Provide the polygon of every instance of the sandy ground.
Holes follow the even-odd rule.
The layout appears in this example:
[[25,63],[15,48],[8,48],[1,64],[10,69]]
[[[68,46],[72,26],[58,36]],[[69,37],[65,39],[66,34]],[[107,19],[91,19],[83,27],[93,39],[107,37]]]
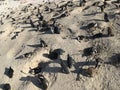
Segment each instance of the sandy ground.
[[[3,88],[3,84],[8,83],[10,84],[12,90],[42,90],[41,84],[35,76],[29,73],[30,69],[37,67],[39,63],[44,62],[41,73],[45,76],[49,83],[47,90],[119,90],[120,88],[120,59],[120,8],[115,8],[117,7],[110,2],[116,0],[107,0],[108,5],[102,13],[100,8],[96,6],[91,6],[96,1],[100,1],[99,5],[103,5],[103,0],[85,0],[87,1],[85,5],[80,7],[78,2],[75,0],[73,2],[73,6],[68,6],[66,10],[66,8],[59,7],[67,3],[67,0],[65,2],[55,1],[57,3],[51,2],[50,4],[44,2],[43,5],[40,5],[41,2],[35,1],[32,5],[28,4],[32,2],[25,3],[17,2],[17,4],[10,4],[6,6],[0,6],[1,11],[0,16],[2,19],[3,24],[0,25],[0,64],[0,90]],[[57,25],[60,29],[60,34],[51,33],[49,29],[42,31],[37,31],[37,27],[31,27],[28,16],[30,16],[35,26],[38,25],[39,18],[35,15],[38,14],[38,7],[48,25],[52,20],[51,18],[58,16],[64,11],[68,11],[65,13],[65,17],[63,16],[56,18]],[[61,67],[59,59],[52,60],[44,55],[49,53],[50,49],[54,50],[60,48],[66,52],[60,58],[66,63],[68,53],[76,61],[73,67],[69,69],[70,73],[66,74],[61,71]],[[100,67],[95,69],[98,72],[92,77],[87,76],[85,73],[87,73],[87,68],[91,67],[95,67],[96,61],[90,58],[95,56],[93,55],[87,56],[83,56],[83,52],[85,48],[91,47],[96,45],[101,47],[99,48],[100,52],[97,53],[97,56],[101,58],[104,63]],[[106,29],[108,27],[112,28],[113,36],[101,37],[85,39],[78,41],[80,40],[74,39],[81,35],[89,37],[98,33],[104,33],[104,34],[108,33]],[[6,68],[8,68],[11,66],[14,71],[12,79],[5,75]],[[87,28],[82,27],[87,25],[92,22],[98,24],[97,28]],[[48,46],[46,47],[39,47],[40,42],[40,38],[45,41]],[[23,57],[24,53],[33,52],[31,56],[26,58]],[[105,22],[104,17],[104,12],[108,14],[109,22]],[[45,11],[45,6],[47,6],[54,11]],[[89,6],[86,10],[82,10]],[[90,60],[86,61],[87,57]],[[83,72],[80,71],[81,67]],[[15,7],[9,7],[13,5]],[[4,11],[3,8],[7,8]],[[58,10],[62,8],[64,10]],[[58,3],[58,8],[56,5]],[[118,56],[114,55],[118,54]],[[24,9],[27,8],[28,10]],[[120,5],[120,3],[117,4]],[[76,79],[79,78],[79,80]]]

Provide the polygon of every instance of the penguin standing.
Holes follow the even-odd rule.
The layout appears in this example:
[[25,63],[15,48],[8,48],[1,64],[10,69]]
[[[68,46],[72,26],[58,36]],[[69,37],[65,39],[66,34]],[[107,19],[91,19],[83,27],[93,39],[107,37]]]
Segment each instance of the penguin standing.
[[31,18],[29,19],[30,21],[30,23],[33,28],[35,27],[35,26]]
[[5,75],[6,75],[10,78],[14,77],[13,76],[14,71],[11,67],[11,66],[8,68],[6,68]]
[[2,19],[1,17],[0,24],[3,25],[4,24]]
[[41,38],[40,40],[40,46],[43,47],[47,47],[48,46],[45,41],[44,42]]
[[108,15],[107,13],[104,13],[104,20],[105,22],[109,22]]
[[47,90],[48,86],[49,86],[49,82],[48,81],[43,75],[39,74],[35,77],[37,77],[42,86],[43,90]]
[[3,83],[3,88],[1,89],[6,90],[11,90],[11,85],[9,83],[5,83],[4,85]]
[[63,59],[60,59],[60,63],[62,72],[66,73],[67,74],[71,73],[70,72],[67,66],[62,60]]
[[73,68],[72,67],[74,63],[74,61],[72,57],[68,54],[67,57],[67,64],[69,68]]
[[39,21],[42,21],[43,19],[43,17],[41,13],[38,13],[38,17]]
[[108,35],[109,36],[111,37],[114,36],[112,29],[109,27],[107,27]]
[[86,0],[80,0],[80,6],[85,6]]

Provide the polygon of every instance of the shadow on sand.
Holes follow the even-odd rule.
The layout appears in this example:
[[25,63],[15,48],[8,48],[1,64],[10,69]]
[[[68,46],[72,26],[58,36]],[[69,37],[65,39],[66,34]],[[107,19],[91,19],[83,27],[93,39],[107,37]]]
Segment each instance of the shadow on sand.
[[37,77],[28,76],[26,77],[22,77],[21,76],[20,81],[28,81],[32,82],[35,86],[42,89],[43,90],[42,84],[39,82]]

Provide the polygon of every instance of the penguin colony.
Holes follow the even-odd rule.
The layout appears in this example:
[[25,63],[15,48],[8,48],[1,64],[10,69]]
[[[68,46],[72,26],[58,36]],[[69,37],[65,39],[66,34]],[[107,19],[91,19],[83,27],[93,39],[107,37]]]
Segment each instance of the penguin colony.
[[[109,3],[107,2],[111,0],[97,1],[93,3],[93,4],[89,6],[85,6],[88,1],[89,0],[80,0],[76,5],[76,2],[72,1],[63,2],[62,4],[58,4],[54,3],[56,7],[52,8],[51,8],[48,6],[54,2],[46,2],[45,4],[41,4],[37,7],[35,7],[34,6],[33,11],[36,10],[37,12],[38,13],[31,12],[31,15],[30,15],[26,17],[18,18],[18,20],[11,16],[15,13],[11,11],[10,13],[11,15],[6,15],[5,17],[3,14],[0,20],[0,25],[3,25],[4,23],[4,22],[3,18],[7,19],[11,20],[10,21],[13,25],[16,23],[25,24],[29,24],[31,28],[34,28],[34,31],[39,33],[40,32],[43,34],[50,32],[48,33],[52,34],[61,34],[62,30],[61,29],[62,26],[58,23],[57,22],[58,19],[66,17],[70,15],[70,12],[72,12],[74,8],[79,7],[83,7],[83,10],[81,11],[85,11],[91,7],[95,7],[100,9],[100,12],[96,12],[96,14],[102,14],[103,16],[103,21],[106,23],[111,23],[109,18],[109,14],[105,11],[106,7],[110,7],[108,6],[113,5],[117,8],[115,9],[120,9],[120,0],[112,1]],[[92,67],[85,68],[85,69],[81,67],[82,68],[76,68],[75,66],[76,62],[73,56],[68,53],[67,55],[66,64],[64,61],[61,57],[65,52],[64,50],[60,48],[54,49],[55,50],[50,49],[49,52],[48,58],[52,60],[59,60],[61,68],[61,72],[66,74],[70,74],[71,73],[70,69],[74,67],[79,70],[78,75],[84,72],[89,77],[94,77],[94,75],[99,74],[98,72],[101,65],[105,64],[105,63],[103,59],[99,57],[99,53],[100,53],[102,48],[98,45],[93,45],[92,47],[86,48],[82,51],[79,52],[82,52],[82,57],[87,57],[86,62],[90,62],[90,57],[95,63],[96,64]],[[89,22],[87,25],[83,26],[83,29],[85,29],[89,36],[79,35],[78,36],[73,39],[75,39],[80,42],[83,40],[88,40],[86,41],[92,40],[94,41],[95,39],[106,38],[114,37],[115,35],[112,25],[104,28],[105,29],[107,33],[105,35],[103,32],[99,32],[95,34],[94,33],[95,30],[98,29],[102,29],[98,22]],[[46,77],[42,74],[42,72],[43,66],[42,68],[39,64],[36,68],[30,68],[30,69],[29,73],[35,76],[38,80],[42,86],[43,90],[47,90],[47,89],[49,86],[49,82]],[[5,71],[5,75],[12,79],[14,75],[14,70],[11,66]],[[42,48],[48,48],[49,46],[42,38],[38,39],[40,40],[39,47]],[[34,52],[28,52],[20,56],[20,58],[25,59],[30,58],[33,54],[34,56]],[[54,12],[54,14],[49,20],[45,20],[43,13],[51,13]],[[30,4],[26,6],[20,10],[24,13],[27,13],[32,5],[33,4]],[[3,83],[3,90],[12,90],[11,87],[9,83],[5,83],[4,85]],[[12,40],[16,39],[22,31],[20,32],[14,32],[14,36],[10,39]],[[32,15],[36,17],[37,19],[37,21],[33,20]],[[120,12],[116,13],[115,12],[115,16],[120,15]],[[44,7],[42,11],[41,9],[38,7],[40,7]],[[0,34],[4,33],[4,31],[0,31]],[[22,19],[24,20],[22,22],[18,22]],[[19,13],[20,16],[22,13]],[[120,61],[116,61],[119,63]],[[81,79],[79,78],[78,78],[79,80]]]

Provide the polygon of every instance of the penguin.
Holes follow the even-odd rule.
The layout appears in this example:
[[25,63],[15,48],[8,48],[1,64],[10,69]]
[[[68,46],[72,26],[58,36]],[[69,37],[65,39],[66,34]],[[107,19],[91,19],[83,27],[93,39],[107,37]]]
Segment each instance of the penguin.
[[103,3],[104,8],[108,7],[106,6],[109,5],[105,0]]
[[98,33],[92,36],[92,39],[101,38],[104,36],[101,32],[99,33]]
[[78,35],[78,40],[81,40],[86,39],[86,36],[80,35],[79,37]]
[[10,78],[14,77],[13,76],[14,71],[11,67],[11,66],[8,68],[6,68],[5,75],[6,75]]
[[60,59],[60,63],[62,72],[66,74],[69,74],[70,72],[67,66],[62,60],[63,59]]
[[11,18],[13,22],[14,20],[15,22],[15,18]]
[[94,23],[93,22],[89,23],[86,27],[88,29],[90,29],[94,27],[97,27],[97,23]]
[[37,18],[38,16],[39,21],[42,21],[43,19],[43,17],[41,13],[38,13]]
[[34,75],[38,74],[42,71],[42,67],[37,67],[33,68],[30,68],[29,73],[34,74]]
[[73,68],[72,67],[74,63],[74,61],[72,57],[68,54],[67,57],[67,64],[69,68]]
[[31,18],[28,20],[30,20],[30,24],[34,29],[35,26]]
[[33,54],[33,52],[29,52],[24,54],[23,53],[23,58],[28,58],[32,56]]
[[85,6],[86,0],[80,0],[80,6]]
[[104,13],[104,20],[105,22],[109,22],[108,14],[106,13]]
[[51,28],[51,32],[52,30],[54,34],[60,34],[60,29],[55,25],[54,24]]
[[48,86],[49,86],[49,82],[48,81],[42,74],[39,74],[35,76],[37,77],[39,82],[41,83],[43,90],[47,90]]
[[94,2],[91,6],[98,6],[100,2],[101,1],[96,1],[98,2]]
[[47,47],[48,46],[44,40],[40,39],[40,46],[43,47]]
[[4,83],[2,89],[5,90],[11,90],[11,85],[9,83],[5,83],[5,85]]
[[112,29],[109,27],[107,27],[108,35],[109,36],[111,37],[114,36]]
[[3,25],[3,23],[4,25],[3,20],[1,17],[0,24]]
[[95,61],[96,63],[95,68],[99,67],[98,68],[100,67],[100,63],[105,63],[102,61],[104,60],[98,57],[94,59],[96,60]]
[[104,9],[104,5],[99,5],[101,6],[97,6],[101,9],[101,13],[103,13],[105,8]]

